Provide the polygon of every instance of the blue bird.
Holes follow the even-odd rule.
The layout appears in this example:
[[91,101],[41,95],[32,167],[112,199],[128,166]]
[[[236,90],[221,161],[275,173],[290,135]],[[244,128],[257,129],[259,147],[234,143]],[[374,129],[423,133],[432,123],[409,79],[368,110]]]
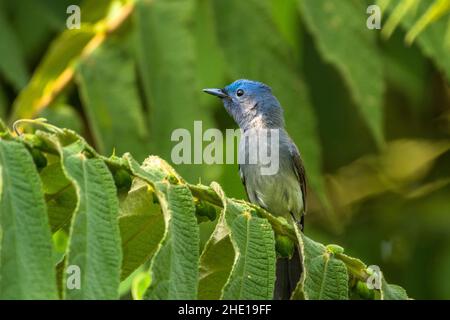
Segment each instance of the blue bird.
[[[242,134],[239,147],[239,159],[249,159],[249,148],[245,144],[247,135],[250,139],[260,131],[276,130],[278,134],[278,169],[275,174],[267,175],[262,174],[261,168],[265,165],[259,162],[249,163],[240,161],[239,172],[249,200],[278,216],[282,216],[295,223],[303,230],[304,218],[306,211],[306,180],[304,167],[297,147],[288,134],[285,129],[283,110],[277,98],[273,95],[270,87],[260,82],[242,79],[234,82],[222,89],[203,89],[204,92],[215,96],[221,99],[226,110],[240,127]],[[291,258],[279,258],[277,261],[274,299],[289,299],[300,277],[301,271],[301,263],[297,247]]]

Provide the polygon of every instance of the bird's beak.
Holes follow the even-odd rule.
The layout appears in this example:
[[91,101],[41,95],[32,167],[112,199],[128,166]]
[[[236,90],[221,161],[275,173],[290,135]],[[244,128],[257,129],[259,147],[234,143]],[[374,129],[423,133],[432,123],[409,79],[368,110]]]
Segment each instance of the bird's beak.
[[225,98],[229,96],[221,89],[211,88],[213,89],[203,89],[203,92],[216,96],[220,98]]

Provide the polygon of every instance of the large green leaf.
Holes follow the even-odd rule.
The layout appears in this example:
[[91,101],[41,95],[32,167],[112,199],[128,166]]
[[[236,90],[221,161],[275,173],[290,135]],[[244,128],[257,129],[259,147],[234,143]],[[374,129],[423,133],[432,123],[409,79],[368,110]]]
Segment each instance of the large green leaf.
[[300,298],[318,300],[348,300],[348,283],[349,279],[346,265],[341,260],[337,259],[331,251],[321,244],[314,241],[305,236],[296,227],[297,236],[300,243],[301,254],[303,262],[303,272],[299,283],[293,294],[294,299]]
[[70,233],[68,255],[66,267],[73,265],[78,266],[81,271],[81,286],[80,290],[65,288],[65,297],[69,299],[117,299],[120,279],[120,270],[122,254],[120,244],[120,236],[117,217],[118,209],[118,203],[113,179],[111,174],[102,160],[94,158],[87,158],[79,148],[77,142],[63,148],[63,162],[66,172],[76,187],[79,199],[78,206],[73,218]]
[[152,283],[147,293],[147,297],[151,299],[193,299],[197,297],[198,261],[199,257],[198,247],[199,243],[198,228],[195,217],[195,210],[191,193],[186,186],[173,186],[166,183],[157,183],[157,193],[161,193],[158,197],[164,213],[166,221],[169,225],[167,231],[160,248],[151,264]]
[[304,290],[308,299],[325,300],[348,299],[348,278],[345,264],[341,261],[334,258],[328,254],[316,257],[310,260],[309,265],[309,277],[306,278]]
[[115,150],[119,155],[128,151],[141,162],[148,154],[150,141],[142,108],[140,103],[135,74],[135,65],[125,48],[117,42],[109,42],[98,49],[81,63],[78,68],[77,79],[80,85],[82,99],[85,111],[99,151],[108,155]]
[[77,194],[73,184],[67,178],[62,167],[61,162],[59,157],[54,157],[48,165],[41,170],[40,175],[43,187],[43,190],[47,206],[47,210],[49,218],[49,222],[52,232],[59,230],[64,225],[70,222],[70,219],[78,203]]
[[148,157],[140,168],[133,159],[126,155],[130,168],[135,175],[152,185],[164,216],[165,230],[163,239],[152,260],[151,267],[151,275],[152,281],[145,298],[154,299],[197,299],[198,283],[199,243],[199,230],[196,219],[194,202],[191,192],[185,184],[173,184],[169,181],[178,180],[173,170],[162,160],[157,157]]
[[[349,88],[355,101],[359,107],[362,115],[378,144],[382,144],[384,139],[383,134],[383,116],[382,107],[384,87],[381,58],[376,42],[376,33],[366,27],[365,7],[361,1],[342,1],[338,3],[332,0],[299,0],[300,7],[304,22],[314,37],[315,41],[320,53],[326,61],[332,64],[338,69]],[[340,106],[331,106],[337,108]]]
[[322,161],[320,144],[316,126],[316,119],[305,86],[296,69],[298,67],[293,59],[289,44],[281,40],[278,36],[278,31],[273,22],[270,10],[271,5],[269,0],[250,0],[246,1],[234,0],[214,0],[215,15],[220,42],[225,53],[228,71],[233,79],[248,78],[264,82],[270,86],[284,108],[288,131],[298,145],[304,161],[310,184],[323,202],[326,202],[322,173]]
[[273,232],[268,222],[264,219],[253,216],[249,213],[244,213],[242,208],[237,206],[233,208],[233,204],[229,203],[228,208],[230,215],[237,215],[234,217],[227,217],[227,222],[231,231],[231,238],[237,257],[233,266],[231,274],[223,290],[222,299],[272,299],[275,279],[275,263],[276,257],[274,244],[275,245]]
[[126,278],[130,274],[153,255],[164,234],[164,221],[160,206],[154,200],[154,194],[150,189],[147,183],[143,183],[141,180],[135,179],[132,187],[125,199],[120,202],[120,208],[119,223],[121,232],[123,256],[122,267],[122,279]]
[[275,281],[275,267],[276,259],[274,233],[270,225],[266,219],[259,218],[249,206],[243,203],[238,203],[233,200],[225,198],[225,195],[218,185],[214,185],[217,193],[222,199],[225,212],[225,223],[230,233],[230,237],[235,253],[235,258],[230,275],[223,289],[221,298],[230,300],[243,299],[272,299]]
[[[199,276],[199,293],[198,298],[207,300],[212,299],[219,299],[221,296],[223,287],[227,281],[233,265],[235,255],[233,246],[230,239],[230,232],[225,221],[226,201],[223,203],[225,207],[221,211],[218,221],[213,232],[207,242],[200,257]],[[224,197],[223,192],[219,186],[214,183],[212,185],[216,192]]]
[[0,299],[57,299],[56,276],[54,267],[51,237],[47,216],[42,186],[32,158],[23,145],[17,142],[0,140],[0,168],[1,174],[0,187],[1,191],[0,216]]

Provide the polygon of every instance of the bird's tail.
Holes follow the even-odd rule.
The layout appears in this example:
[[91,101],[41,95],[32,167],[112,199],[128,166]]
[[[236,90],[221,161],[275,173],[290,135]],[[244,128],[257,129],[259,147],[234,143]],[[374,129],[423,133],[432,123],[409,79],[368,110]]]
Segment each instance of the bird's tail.
[[298,249],[296,246],[294,252],[291,258],[278,258],[276,265],[276,276],[274,298],[276,300],[289,300],[300,278],[302,270],[302,266]]

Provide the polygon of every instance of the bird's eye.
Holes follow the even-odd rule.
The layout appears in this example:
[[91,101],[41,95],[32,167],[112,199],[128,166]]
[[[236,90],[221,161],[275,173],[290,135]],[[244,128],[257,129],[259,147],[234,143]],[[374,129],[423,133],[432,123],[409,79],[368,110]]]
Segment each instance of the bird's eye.
[[239,97],[244,95],[244,91],[242,89],[238,89],[236,93],[237,96]]

